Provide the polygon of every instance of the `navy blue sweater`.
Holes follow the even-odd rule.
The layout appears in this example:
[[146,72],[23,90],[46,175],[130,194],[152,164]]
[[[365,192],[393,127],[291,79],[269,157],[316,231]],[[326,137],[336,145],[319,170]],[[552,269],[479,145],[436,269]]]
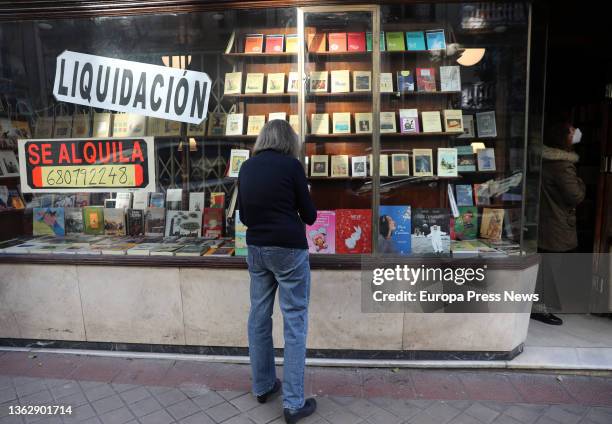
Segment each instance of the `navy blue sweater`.
[[282,154],[272,150],[265,150],[245,161],[241,167],[238,180],[238,205],[240,213],[240,220],[248,227],[246,237],[248,245],[263,246],[276,246],[303,249],[308,249],[304,223],[311,225],[316,220],[316,209],[311,199],[303,166],[297,159]]

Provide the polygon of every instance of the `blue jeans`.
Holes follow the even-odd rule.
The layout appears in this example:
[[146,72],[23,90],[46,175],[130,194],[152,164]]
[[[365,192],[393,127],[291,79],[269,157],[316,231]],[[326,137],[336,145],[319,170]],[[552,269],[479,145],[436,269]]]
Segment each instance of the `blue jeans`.
[[249,245],[247,261],[251,279],[250,288],[251,306],[248,323],[249,352],[253,378],[253,391],[255,395],[261,395],[272,388],[276,379],[272,333],[272,315],[276,289],[279,287],[279,300],[284,322],[283,407],[295,410],[304,406],[304,376],[308,319],[308,309],[310,290],[310,274],[308,250],[278,247],[256,246]]

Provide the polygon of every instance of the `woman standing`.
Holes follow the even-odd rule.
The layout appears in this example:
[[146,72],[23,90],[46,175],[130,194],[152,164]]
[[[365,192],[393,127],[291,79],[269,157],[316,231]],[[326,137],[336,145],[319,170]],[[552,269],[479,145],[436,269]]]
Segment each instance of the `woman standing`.
[[[542,163],[538,251],[545,254],[556,253],[575,253],[578,245],[576,226],[576,207],[585,199],[585,183],[577,176],[576,167],[579,157],[573,150],[573,146],[581,141],[581,131],[568,123],[558,123],[549,128],[542,153]],[[559,292],[563,290],[563,274],[561,270],[568,259],[561,255],[543,255],[542,268],[545,272],[544,278],[537,281],[544,286],[535,289],[544,296],[544,303],[535,304],[531,318],[552,325],[561,325],[563,320],[549,312],[546,305],[552,305],[557,308],[562,308]]]
[[264,126],[256,141],[253,151],[253,157],[245,162],[240,169],[238,181],[239,187],[238,195],[240,219],[247,226],[248,266],[251,280],[250,287],[251,306],[248,323],[249,351],[253,377],[253,391],[260,403],[264,403],[272,395],[279,391],[281,384],[275,375],[274,352],[272,334],[272,316],[275,293],[279,287],[279,300],[284,322],[284,359],[283,404],[286,423],[295,423],[313,413],[317,406],[314,398],[304,400],[304,376],[310,283],[309,256],[304,224],[312,225],[316,219],[316,209],[311,199],[304,169],[298,158],[300,145],[297,135],[285,120],[271,120]]

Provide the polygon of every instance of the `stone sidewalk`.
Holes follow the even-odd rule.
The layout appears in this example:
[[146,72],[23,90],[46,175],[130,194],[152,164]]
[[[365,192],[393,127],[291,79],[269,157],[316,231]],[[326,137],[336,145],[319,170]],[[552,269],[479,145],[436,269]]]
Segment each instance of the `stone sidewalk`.
[[[280,398],[263,405],[258,404],[248,392],[250,383],[248,366],[187,361],[132,359],[45,353],[0,352],[0,423],[61,423],[122,424],[127,423],[160,424],[178,423],[185,424],[247,424],[282,423]],[[301,422],[305,424],[447,424],[612,424],[612,375],[587,376],[499,371],[480,371],[341,368],[309,367],[306,376],[306,392],[317,397],[318,405],[317,415]],[[9,415],[9,405],[71,405],[73,414],[61,416],[25,416]]]

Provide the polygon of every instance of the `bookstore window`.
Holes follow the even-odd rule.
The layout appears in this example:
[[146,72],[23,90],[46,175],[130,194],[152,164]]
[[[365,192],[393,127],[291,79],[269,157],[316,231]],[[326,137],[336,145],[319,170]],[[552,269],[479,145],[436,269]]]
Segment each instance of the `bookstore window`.
[[[289,8],[0,23],[0,127],[0,235],[2,252],[13,254],[67,254],[161,256],[244,256],[246,231],[236,212],[236,177],[240,166],[248,157],[261,127],[271,119],[287,119],[303,141],[302,159],[319,213],[317,222],[306,229],[311,254],[381,254],[414,256],[497,257],[535,252],[537,199],[524,199],[524,181],[526,171],[538,176],[537,156],[527,155],[526,132],[529,3],[436,3]],[[53,94],[58,55],[68,51],[208,74],[211,82],[207,119],[198,125],[57,101]],[[71,182],[43,170],[36,174],[51,184],[66,186],[66,190],[31,193],[21,185],[16,140],[29,138],[65,144],[75,159],[81,158],[84,144],[77,139],[136,139],[149,137],[153,140],[150,190],[70,191]]]

